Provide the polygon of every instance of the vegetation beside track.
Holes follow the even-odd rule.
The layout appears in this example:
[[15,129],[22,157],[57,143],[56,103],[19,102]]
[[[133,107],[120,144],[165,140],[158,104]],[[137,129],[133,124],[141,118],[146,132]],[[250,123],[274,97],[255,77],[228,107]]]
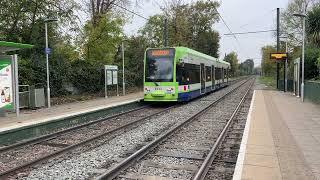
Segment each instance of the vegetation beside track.
[[260,76],[258,79],[259,82],[266,85],[267,86],[273,87],[276,88],[276,82],[275,77],[269,76]]

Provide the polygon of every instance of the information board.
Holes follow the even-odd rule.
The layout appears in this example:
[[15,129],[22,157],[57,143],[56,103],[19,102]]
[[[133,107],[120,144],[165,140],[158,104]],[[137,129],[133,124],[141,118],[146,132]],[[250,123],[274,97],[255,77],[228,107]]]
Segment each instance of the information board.
[[112,72],[113,81],[112,79],[113,84],[118,84],[118,71],[112,71],[113,73]]
[[107,85],[112,85],[113,84],[112,81],[113,80],[112,77],[112,71],[107,70],[106,72],[107,74]]
[[13,96],[13,67],[12,63],[11,56],[0,56],[0,101],[0,108],[3,109],[8,110],[12,110],[14,109]]

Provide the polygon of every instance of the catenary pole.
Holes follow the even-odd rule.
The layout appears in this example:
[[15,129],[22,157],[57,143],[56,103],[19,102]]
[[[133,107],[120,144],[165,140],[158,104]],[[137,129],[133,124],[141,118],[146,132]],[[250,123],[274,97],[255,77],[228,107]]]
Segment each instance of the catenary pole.
[[46,45],[46,66],[47,82],[47,107],[49,108],[51,107],[50,94],[50,83],[49,81],[50,79],[49,74],[50,76],[49,67],[49,59],[48,61],[49,56],[48,58],[49,55],[47,51],[48,49],[48,39],[47,20],[45,23],[45,39],[46,43],[45,41]]
[[122,79],[123,91],[123,95],[124,97],[126,93],[125,92],[125,64],[124,49],[124,41],[122,41],[122,48],[121,46],[122,52]]
[[[277,52],[279,52],[280,48],[280,8],[277,8]],[[280,69],[279,65],[279,62],[275,62],[277,63],[277,89],[279,89],[279,67]]]
[[[305,21],[306,17],[304,16],[303,17],[303,24],[302,41],[302,66],[301,83],[301,99],[303,103],[304,101],[304,71],[305,55]],[[304,0],[303,2],[303,14],[305,15],[306,13],[306,5]]]

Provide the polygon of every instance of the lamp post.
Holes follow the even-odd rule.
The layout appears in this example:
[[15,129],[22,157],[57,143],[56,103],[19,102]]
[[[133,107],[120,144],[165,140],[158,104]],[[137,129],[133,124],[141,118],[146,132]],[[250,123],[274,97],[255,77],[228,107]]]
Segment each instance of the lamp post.
[[46,64],[47,80],[47,107],[49,108],[51,107],[50,98],[50,83],[49,79],[50,81],[49,74],[50,76],[49,69],[49,56],[48,58],[50,51],[50,49],[48,47],[48,32],[47,27],[49,22],[53,22],[58,20],[56,19],[46,19],[44,20],[45,24],[45,39],[46,47],[45,51],[46,57]]
[[302,23],[303,28],[302,35],[302,67],[301,82],[302,80],[301,87],[301,101],[304,102],[304,67],[305,51],[305,18],[307,17],[305,13],[305,3],[303,3],[303,13],[296,13],[292,15],[298,17],[302,18],[303,24]]
[[[285,92],[287,91],[288,83],[288,56],[285,61],[285,65],[284,69],[285,69],[284,75],[285,79],[284,77],[285,81],[283,82],[285,82],[284,86],[284,90]],[[279,38],[283,38],[286,39],[285,44],[285,51],[288,55],[288,36],[284,36]]]

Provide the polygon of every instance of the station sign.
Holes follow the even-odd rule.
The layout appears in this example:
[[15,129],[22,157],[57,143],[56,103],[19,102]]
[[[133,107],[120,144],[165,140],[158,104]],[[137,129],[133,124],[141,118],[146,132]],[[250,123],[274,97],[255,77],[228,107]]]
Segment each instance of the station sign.
[[45,48],[45,53],[49,55],[52,53],[52,49],[50,48]]
[[288,54],[286,53],[271,53],[270,55],[270,59],[275,60],[286,60],[288,56]]
[[105,65],[105,69],[108,70],[112,70],[110,71],[114,70],[118,70],[118,66],[114,65]]
[[14,108],[14,104],[13,99],[14,98],[13,93],[13,66],[11,56],[0,56],[0,101],[0,109],[11,110],[15,109]]

